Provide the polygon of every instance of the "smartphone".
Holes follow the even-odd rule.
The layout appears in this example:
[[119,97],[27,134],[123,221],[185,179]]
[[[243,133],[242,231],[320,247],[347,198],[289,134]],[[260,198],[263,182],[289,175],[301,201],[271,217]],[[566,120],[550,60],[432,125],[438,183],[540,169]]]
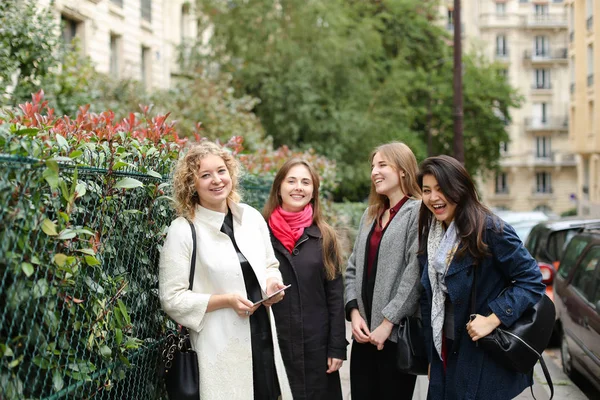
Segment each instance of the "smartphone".
[[267,297],[258,301],[252,304],[255,306],[262,303],[267,300],[271,299],[274,296],[284,291],[290,287],[291,287],[291,284],[288,285],[278,290]]

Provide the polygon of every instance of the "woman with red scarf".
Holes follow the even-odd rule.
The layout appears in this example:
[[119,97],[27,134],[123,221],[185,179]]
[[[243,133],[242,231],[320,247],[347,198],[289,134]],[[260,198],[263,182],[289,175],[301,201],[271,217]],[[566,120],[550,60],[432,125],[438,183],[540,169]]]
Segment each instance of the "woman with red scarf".
[[335,400],[342,398],[339,369],[346,358],[346,348],[342,276],[340,268],[342,262],[340,245],[335,232],[323,219],[319,198],[319,178],[310,163],[296,158],[286,162],[276,175],[263,213],[268,222],[275,254],[280,264],[280,270],[285,284],[291,284],[283,300],[273,306],[280,347],[294,399]]

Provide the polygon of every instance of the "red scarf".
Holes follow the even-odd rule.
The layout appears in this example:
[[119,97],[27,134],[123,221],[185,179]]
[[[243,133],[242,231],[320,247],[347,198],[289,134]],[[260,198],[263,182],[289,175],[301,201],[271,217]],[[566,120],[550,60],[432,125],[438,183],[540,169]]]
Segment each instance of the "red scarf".
[[290,253],[291,253],[294,248],[296,243],[303,233],[305,228],[312,225],[313,215],[313,210],[311,204],[308,204],[301,212],[288,212],[283,210],[280,206],[276,208],[269,218],[269,225],[274,235]]

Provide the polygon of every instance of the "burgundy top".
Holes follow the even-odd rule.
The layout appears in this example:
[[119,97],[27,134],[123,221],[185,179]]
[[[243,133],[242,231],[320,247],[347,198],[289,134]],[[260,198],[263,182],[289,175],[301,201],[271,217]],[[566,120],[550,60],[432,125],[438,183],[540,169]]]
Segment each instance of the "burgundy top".
[[[367,277],[370,277],[373,269],[380,244],[381,240],[386,227],[382,227],[382,215],[378,219],[371,235],[368,249],[367,262]],[[408,196],[404,196],[396,205],[390,208],[390,217],[388,222],[386,226],[387,227],[394,217],[409,198]]]

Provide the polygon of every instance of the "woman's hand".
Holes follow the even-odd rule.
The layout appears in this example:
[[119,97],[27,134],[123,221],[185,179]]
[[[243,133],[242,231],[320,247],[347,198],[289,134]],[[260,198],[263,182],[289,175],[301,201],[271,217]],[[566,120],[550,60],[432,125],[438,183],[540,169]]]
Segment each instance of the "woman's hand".
[[477,314],[475,314],[475,318],[468,322],[466,326],[467,327],[467,331],[472,340],[476,341],[488,335],[496,328],[502,323],[497,316],[493,313],[487,317]]
[[339,370],[342,366],[343,360],[335,358],[328,357],[327,360],[328,370],[325,372],[329,374]]
[[351,311],[351,319],[352,333],[355,340],[360,343],[369,343],[369,338],[370,332],[368,327],[365,321],[360,315],[359,311],[356,308]]
[[[275,278],[268,278],[267,281],[266,294],[268,296],[280,289],[284,288],[286,286],[282,282]],[[283,291],[269,299],[264,301],[263,303],[267,308],[274,304],[277,303],[283,299],[285,294]]]
[[229,304],[232,309],[241,317],[248,317],[253,314],[253,312],[257,309],[259,305],[254,306],[252,302],[243,296],[239,294],[234,293],[229,295]]
[[382,323],[369,335],[369,339],[372,344],[376,346],[378,350],[383,350],[385,341],[390,337],[392,331],[393,325],[388,319],[384,319]]

